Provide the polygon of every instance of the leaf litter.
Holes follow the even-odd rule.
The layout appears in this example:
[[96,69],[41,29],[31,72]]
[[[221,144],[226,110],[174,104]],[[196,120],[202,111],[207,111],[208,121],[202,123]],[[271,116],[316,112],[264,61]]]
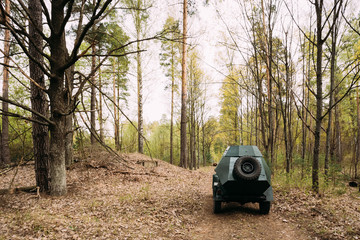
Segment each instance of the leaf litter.
[[[147,239],[290,239],[359,239],[359,197],[351,192],[335,198],[328,197],[318,198],[297,189],[287,190],[275,185],[275,200],[271,213],[265,216],[258,213],[258,206],[254,204],[241,205],[232,203],[224,204],[223,213],[216,215],[212,213],[211,179],[213,172],[213,167],[202,168],[196,171],[191,171],[157,160],[157,167],[146,167],[137,163],[145,161],[155,161],[146,156],[138,153],[120,155],[132,168],[127,167],[115,160],[107,152],[96,151],[74,164],[67,172],[68,195],[61,197],[54,197],[42,194],[40,197],[29,193],[24,193],[0,195],[0,239]],[[13,187],[35,185],[33,165],[20,166]],[[0,177],[0,188],[6,188],[14,175],[11,171]]]

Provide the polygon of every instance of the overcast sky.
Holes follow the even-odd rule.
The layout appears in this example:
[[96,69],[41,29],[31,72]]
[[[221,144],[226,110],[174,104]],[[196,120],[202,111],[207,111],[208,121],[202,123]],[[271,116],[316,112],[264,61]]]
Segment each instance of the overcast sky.
[[[171,97],[170,89],[165,90],[166,85],[170,83],[169,79],[165,77],[164,71],[160,66],[159,60],[160,46],[160,42],[150,42],[146,44],[147,52],[143,54],[144,60],[144,74],[143,78],[144,82],[144,119],[146,123],[159,120],[165,115],[170,119],[170,103]],[[219,25],[216,20],[216,11],[210,6],[206,7],[198,3],[196,15],[190,17],[188,25],[190,38],[189,42],[195,45],[200,54],[200,58],[201,67],[207,75],[209,79],[214,82],[220,82],[222,76],[212,68],[218,64],[216,59],[217,51],[216,45]],[[150,35],[161,30],[169,14],[180,20],[182,16],[182,4],[173,4],[167,1],[167,4],[157,4],[151,9],[149,24],[152,28],[148,31]],[[129,108],[128,113],[131,119],[137,119],[137,88],[135,76],[131,76],[130,91],[131,96],[129,102]],[[220,88],[221,84],[209,84],[209,95],[212,94],[207,103],[210,109],[212,115],[218,114],[218,99],[214,93]],[[136,69],[132,64],[132,72],[135,73]]]
[[[200,54],[200,59],[201,67],[210,80],[207,102],[209,109],[209,115],[219,115],[219,90],[222,81],[227,73],[225,65],[226,54],[220,42],[223,42],[225,37],[229,38],[225,24],[231,29],[237,32],[239,38],[244,37],[244,42],[239,41],[239,44],[246,45],[246,33],[241,32],[241,10],[238,0],[233,0],[211,1],[208,6],[204,6],[200,0],[196,0],[196,14],[189,18],[188,26],[191,44],[196,45],[197,50]],[[146,47],[147,52],[143,54],[144,58],[144,78],[144,117],[145,123],[160,120],[164,114],[170,119],[170,90],[165,90],[165,86],[171,81],[166,78],[164,72],[159,63],[160,42],[149,42]],[[182,20],[182,5],[180,0],[174,0],[166,1],[156,1],[150,13],[149,26],[149,36],[161,30],[166,19],[169,15],[173,16],[177,19]],[[306,21],[306,27],[310,14],[309,1],[305,0],[293,1],[289,1],[289,7],[300,25]],[[275,28],[274,35],[278,37],[283,38],[282,28],[292,22],[289,12],[283,2],[281,9]],[[130,77],[130,90],[129,109],[126,111],[131,119],[137,119],[136,77]],[[296,32],[293,41],[294,52],[298,52],[296,42],[299,36],[297,27],[293,25],[293,31]],[[348,10],[358,12],[359,7],[358,0],[352,2]],[[236,64],[242,64],[243,62],[238,53],[234,61]],[[132,29],[130,21],[123,26],[128,30]],[[136,69],[133,65],[131,73],[135,74]]]

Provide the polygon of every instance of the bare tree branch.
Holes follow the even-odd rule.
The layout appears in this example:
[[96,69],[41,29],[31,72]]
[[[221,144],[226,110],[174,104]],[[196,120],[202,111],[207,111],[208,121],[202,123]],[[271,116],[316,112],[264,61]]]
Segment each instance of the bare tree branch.
[[16,102],[9,99],[6,99],[0,96],[0,100],[4,102],[6,102],[18,107],[19,107],[36,115],[37,116],[42,119],[50,125],[54,125],[56,124],[47,117],[43,115],[32,109],[31,108],[24,105]]
[[19,114],[5,111],[4,112],[1,108],[0,110],[0,115],[4,115],[6,116],[18,118],[24,120],[25,120],[36,123],[42,125],[44,125],[49,126],[50,124],[46,122],[44,122],[31,118],[23,116]]
[[66,69],[72,65],[79,59],[78,56],[78,52],[80,48],[80,46],[89,30],[94,24],[97,19],[102,15],[112,0],[106,0],[106,1],[99,11],[100,12],[96,13],[97,8],[99,8],[100,1],[96,2],[98,3],[95,7],[93,11],[93,14],[91,18],[87,24],[86,24],[82,30],[81,34],[79,34],[79,38],[77,40],[74,45],[74,47],[70,56],[69,59],[65,65],[60,68],[65,69]]
[[[25,73],[19,65],[9,56],[10,61],[11,61],[15,64],[16,68],[17,69],[28,79],[39,88],[44,91],[46,91],[46,89],[38,84],[38,83]],[[1,48],[0,51],[3,54],[5,54],[3,50]]]
[[[316,45],[316,43],[310,39],[307,35],[299,25],[295,19],[291,11],[290,10],[288,5],[286,1],[284,1],[286,7],[293,21],[298,28],[302,33],[306,39],[314,45]],[[314,3],[309,0],[310,3],[314,4]]]

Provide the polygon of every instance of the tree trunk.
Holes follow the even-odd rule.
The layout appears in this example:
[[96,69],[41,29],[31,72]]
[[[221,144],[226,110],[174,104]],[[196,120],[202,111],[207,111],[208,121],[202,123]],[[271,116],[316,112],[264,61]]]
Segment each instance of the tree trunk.
[[196,121],[196,133],[197,141],[196,139],[197,145],[197,169],[201,168],[200,167],[200,125],[198,121]]
[[[95,136],[96,134],[96,89],[95,85],[96,83],[95,74],[94,74],[91,80],[92,81],[91,90],[91,96],[90,111],[91,133],[91,145],[95,145],[97,141]],[[95,57],[96,51],[96,46],[94,42],[92,44],[92,55],[93,53],[92,60],[91,71],[93,72],[96,66],[96,55]]]
[[[336,53],[337,49],[336,45],[337,39],[337,27],[336,20],[337,22],[336,14],[334,14],[333,17],[333,23],[334,25],[332,33],[331,53],[330,66],[330,79],[329,108],[330,108],[332,108],[333,103],[334,95],[333,89],[334,90],[335,79],[336,57]],[[328,125],[326,131],[326,147],[325,154],[324,169],[324,173],[326,177],[328,177],[329,165],[330,149],[331,139],[332,128],[331,130],[332,124],[332,109],[330,109],[329,113],[328,114]],[[336,0],[335,0],[334,7],[336,3]]]
[[[191,124],[190,122],[191,128],[190,136],[191,138],[190,143],[191,153],[191,157],[192,167],[195,171],[196,167],[196,146],[197,148],[196,140],[196,136],[195,111],[195,103],[194,96],[191,96],[191,102],[192,100],[191,107]],[[192,95],[194,94],[192,89]]]
[[[174,109],[174,101],[175,83],[175,65],[174,67],[175,59],[174,54],[172,54],[172,59],[171,64],[172,64],[171,69],[171,108],[170,127],[170,164],[173,164],[173,127]],[[171,45],[172,49],[172,53],[174,52],[174,44]]]
[[205,135],[205,127],[204,118],[202,115],[202,153],[203,167],[207,166],[206,165],[206,160],[205,145],[205,137],[207,137],[207,135]]
[[234,145],[235,145],[239,144],[238,133],[238,117],[239,119],[238,112],[238,108],[235,112],[234,110],[234,134],[233,138],[234,137],[233,141],[234,139]]
[[316,46],[317,50],[316,67],[316,112],[315,125],[314,138],[315,136],[314,145],[314,149],[312,169],[312,188],[314,192],[319,192],[319,162],[320,144],[322,117],[323,92],[322,89],[322,52],[323,44],[324,42],[322,38],[322,18],[323,0],[316,0],[315,2],[316,10],[316,14],[317,20],[316,20],[318,32],[317,30],[316,35]]
[[49,94],[50,104],[51,120],[55,123],[50,126],[50,159],[49,166],[51,182],[50,194],[56,196],[65,195],[67,191],[66,184],[65,153],[65,116],[69,109],[67,105],[68,99],[64,90],[64,81],[65,69],[62,68],[66,62],[67,51],[66,47],[65,34],[61,30],[64,19],[62,1],[52,1],[51,17],[52,19],[53,33],[49,39],[51,57],[55,60],[50,62],[51,71],[52,77],[50,79],[50,84],[48,92]]
[[[8,117],[6,113],[8,112],[8,103],[4,101],[2,103],[2,110],[5,114],[3,116],[2,114],[2,129],[1,144],[2,162],[6,164],[10,164],[10,160],[9,137],[9,122]],[[8,99],[9,76],[9,68],[8,70],[9,63],[10,57],[9,59],[10,51],[10,30],[6,28],[5,27],[4,46],[4,56],[3,79],[3,97],[4,99]],[[9,15],[10,13],[10,0],[6,0],[5,3],[5,10]],[[4,20],[6,22],[10,21],[7,15]]]
[[170,126],[170,164],[173,164],[173,123],[174,107],[174,78],[172,81],[172,87],[171,85],[172,90],[171,95],[171,109]]
[[[48,160],[49,162],[49,132],[47,126],[32,122],[32,132],[33,146],[35,165],[36,184],[40,189],[41,192],[46,192],[50,190],[49,185]],[[42,10],[40,0],[35,0],[28,4],[30,14],[33,20],[29,22],[29,33],[30,37],[29,42],[34,44],[29,44],[29,51],[32,57],[38,60],[42,65],[44,61],[42,56],[37,49],[43,49],[43,40],[38,31],[42,31]],[[32,109],[47,117],[48,114],[48,106],[45,92],[40,89],[32,82],[30,83],[31,91],[31,103]],[[45,87],[45,83],[44,74],[37,64],[30,60],[29,64],[30,72],[30,76],[36,83],[42,87]],[[35,120],[43,121],[33,113],[32,118]]]
[[115,149],[119,151],[119,123],[118,110],[115,103],[117,103],[117,91],[116,91],[119,86],[116,83],[116,78],[117,74],[115,74],[115,58],[112,65],[112,70],[114,74],[113,79],[113,92],[114,110],[114,133]]
[[192,116],[193,112],[192,113],[190,109],[189,119],[190,118],[188,122],[189,134],[190,139],[189,140],[189,169],[192,171],[194,163],[193,165],[194,158],[193,154],[194,146],[193,137],[192,118],[193,120]]
[[257,82],[257,91],[256,104],[257,108],[256,115],[257,113],[256,119],[259,119],[259,124],[257,121],[256,124],[256,129],[258,129],[258,127],[261,134],[262,141],[259,140],[258,134],[256,134],[256,144],[257,146],[258,142],[262,142],[265,152],[265,159],[269,158],[268,157],[269,146],[267,143],[265,128],[264,103],[263,105],[263,87],[262,80],[260,77],[260,70],[257,47],[255,43],[256,41],[255,30],[254,28],[252,32],[253,36],[253,42],[252,46],[254,51],[255,67],[255,78]]
[[[306,95],[307,97],[306,90],[306,81],[308,74],[309,69],[307,67],[308,61],[305,61],[305,45],[306,41],[304,37],[303,47],[302,48],[303,55],[302,60],[303,66],[303,70],[302,91],[302,100],[303,104],[301,117],[302,119],[302,133],[301,162],[301,179],[303,179],[304,175],[305,164],[306,148],[306,144],[307,130],[306,125],[307,119],[306,102],[307,100]],[[309,55],[310,53],[310,47],[309,49]]]
[[357,96],[356,96],[357,114],[357,131],[355,145],[356,152],[354,162],[354,179],[358,178],[357,177],[357,166],[360,160],[360,102],[359,89],[359,85],[356,91]]
[[[72,110],[71,113],[67,115],[66,114],[65,125],[65,163],[66,167],[70,167],[74,162],[73,155],[73,133],[74,135],[73,128],[73,124],[74,114]],[[68,90],[69,95],[72,93],[73,87],[74,69],[74,65],[65,71],[65,86],[67,92]],[[71,106],[70,105],[70,98],[67,98],[67,105]]]
[[[99,118],[98,116],[99,126],[99,133],[100,141],[103,142],[104,142],[104,132],[103,115],[102,96],[103,96],[101,92],[102,92],[102,84],[101,73],[101,69],[99,68],[99,101],[98,105],[99,113],[98,111]],[[100,63],[100,59],[99,57],[99,61]]]
[[[284,136],[284,140],[286,161],[286,173],[290,173],[292,166],[292,151],[293,147],[292,130],[293,126],[292,125],[292,111],[291,107],[292,103],[291,98],[292,77],[291,64],[291,54],[289,50],[292,48],[288,44],[288,35],[286,31],[285,36],[285,48],[284,52],[285,66],[285,103],[282,101],[279,102],[280,107],[283,119]],[[282,88],[279,83],[278,91],[279,89],[279,98],[282,99]],[[280,75],[279,78],[280,80]]]
[[[333,149],[334,147],[332,154],[334,159],[336,159],[336,161],[338,164],[342,162],[342,150],[341,131],[341,126],[340,117],[341,113],[340,112],[339,105],[336,105],[334,109],[334,140]],[[335,91],[334,98],[334,102],[337,102],[338,100],[338,94],[339,90],[337,88]]]
[[74,163],[73,154],[73,114],[72,112],[71,114],[67,115],[65,119],[65,161],[66,167],[72,166],[71,165]]
[[[50,128],[50,135],[51,139],[50,144],[50,169],[51,185],[51,189],[50,194],[56,196],[61,196],[67,194],[66,181],[65,154],[65,147],[64,143],[65,135],[64,129],[65,129],[65,116],[54,116],[58,114],[53,114],[54,117],[53,119],[56,123],[56,125]],[[61,104],[54,104],[51,106],[52,110],[52,113],[57,112],[53,110],[55,109]],[[50,94],[56,96],[51,96],[50,98],[54,97],[55,99],[59,97],[54,94]]]
[[138,150],[139,154],[144,152],[143,147],[143,101],[142,90],[143,86],[142,71],[142,64],[141,55],[140,51],[141,51],[140,41],[139,41],[141,37],[141,10],[140,12],[141,6],[141,1],[137,0],[137,7],[136,14],[135,23],[137,38],[137,55],[136,59],[137,63],[137,79],[138,101]]
[[186,129],[187,119],[187,112],[186,108],[187,102],[187,91],[186,68],[186,59],[187,47],[186,43],[187,37],[187,0],[183,0],[183,32],[182,55],[182,79],[181,102],[181,143],[180,166],[186,168],[187,168],[187,133]]
[[274,157],[274,122],[272,104],[272,35],[271,20],[271,16],[272,10],[270,9],[268,20],[268,27],[266,27],[265,19],[265,15],[264,0],[261,1],[262,7],[263,22],[264,36],[264,45],[266,56],[266,70],[267,86],[268,104],[267,102],[268,110],[268,124],[269,130],[267,142],[268,149],[266,154],[270,156],[270,162],[273,163]]

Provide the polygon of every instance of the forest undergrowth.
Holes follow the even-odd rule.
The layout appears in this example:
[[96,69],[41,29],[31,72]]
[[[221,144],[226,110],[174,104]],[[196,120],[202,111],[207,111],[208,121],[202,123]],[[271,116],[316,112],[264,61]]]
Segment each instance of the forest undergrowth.
[[[255,239],[272,239],[276,238],[299,239],[360,239],[360,195],[357,189],[344,186],[341,192],[324,191],[320,196],[316,196],[309,191],[286,184],[275,177],[273,183],[275,200],[269,215],[261,216],[255,204],[244,208],[224,205],[225,213],[218,215],[212,214],[211,185],[211,177],[214,167],[208,167],[193,171],[174,166],[160,160],[156,160],[158,166],[146,167],[139,163],[154,161],[142,154],[125,154],[120,157],[126,160],[129,167],[124,166],[106,152],[94,152],[73,165],[68,171],[67,181],[68,185],[68,195],[61,197],[54,197],[43,194],[30,193],[0,194],[0,239],[173,239]],[[12,188],[35,185],[33,166],[28,164],[0,175],[0,189],[8,188],[17,170]]]

